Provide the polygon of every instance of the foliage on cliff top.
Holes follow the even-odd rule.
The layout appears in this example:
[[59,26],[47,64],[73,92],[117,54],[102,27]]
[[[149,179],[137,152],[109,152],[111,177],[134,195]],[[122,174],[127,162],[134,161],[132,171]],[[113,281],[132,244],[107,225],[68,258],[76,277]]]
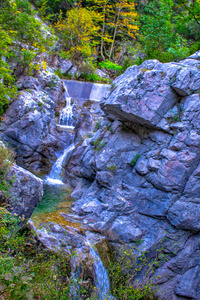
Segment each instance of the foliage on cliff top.
[[94,38],[97,34],[98,36],[99,27],[95,25],[94,21],[94,12],[90,12],[85,8],[80,7],[76,7],[67,12],[66,19],[62,19],[61,15],[55,26],[60,36],[60,40],[62,44],[62,50],[61,55],[66,58],[70,58],[74,61],[81,63],[85,59],[90,57],[95,54],[95,50],[94,46],[96,45]]
[[[71,58],[80,69],[83,64],[89,65],[93,68],[97,68],[102,61],[107,67],[120,65],[121,69],[111,72],[110,76],[115,77],[131,65],[141,63],[144,59],[155,58],[163,62],[182,59],[200,49],[200,0],[189,1],[183,0],[147,0],[143,1],[135,0],[61,0],[1,0],[0,5],[0,110],[1,115],[9,103],[17,93],[13,73],[8,64],[11,57],[17,59],[23,71],[30,75],[41,68],[39,60],[46,60],[48,51],[61,54],[65,58]],[[42,18],[43,24],[38,17]],[[59,38],[59,43],[55,42]]]
[[51,33],[49,28],[47,29],[37,17],[34,10],[28,1],[22,0],[12,0],[14,1],[5,0],[1,2],[0,19],[0,93],[0,114],[2,114],[6,106],[17,93],[17,89],[14,83],[15,79],[13,72],[6,61],[8,61],[12,58],[15,58],[23,67],[24,71],[29,71],[34,68],[33,62],[37,55],[47,52],[51,49],[54,43],[55,39]]

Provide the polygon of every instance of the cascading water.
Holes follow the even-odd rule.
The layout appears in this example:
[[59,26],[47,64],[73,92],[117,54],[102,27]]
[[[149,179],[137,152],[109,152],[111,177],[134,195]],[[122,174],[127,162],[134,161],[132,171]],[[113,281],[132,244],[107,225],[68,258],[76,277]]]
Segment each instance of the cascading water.
[[[94,248],[86,238],[85,242],[89,247],[89,257],[92,258],[93,263],[94,281],[96,288],[95,293],[96,291],[96,300],[116,300],[110,293],[110,286],[108,274],[100,258]],[[62,180],[62,173],[63,165],[67,163],[71,156],[72,152],[75,148],[75,144],[70,144],[58,158],[56,162],[55,162],[49,175],[46,179],[45,182],[47,186],[56,185],[55,189],[59,189],[59,188],[64,186]],[[59,120],[58,126],[64,129],[74,129],[73,124],[73,108],[71,104],[71,98],[70,98],[66,87],[64,85],[65,91],[66,107],[62,111]],[[71,292],[70,290],[72,300],[81,300],[79,289],[80,268],[78,267],[79,257],[77,256],[73,257],[71,262],[72,268],[71,276],[72,280],[71,287]]]
[[[90,247],[89,248],[89,258],[93,263],[94,282],[95,284],[95,294],[96,300],[116,300],[110,293],[110,286],[108,274],[99,256],[92,245],[90,243],[88,239],[86,239],[85,244]],[[82,254],[77,252],[76,254],[77,255],[72,257],[71,264],[72,268],[71,277],[71,298],[69,298],[75,300],[80,300],[82,299],[80,293],[79,286],[80,288],[79,282],[80,284],[79,280],[81,273],[80,263],[81,261],[80,256],[81,258]]]
[[75,147],[74,144],[72,144],[66,148],[63,153],[57,160],[54,164],[51,171],[49,176],[47,177],[46,181],[51,184],[63,184],[62,180],[61,182],[62,168],[64,163],[68,163],[67,162],[69,159],[71,154]]
[[[66,164],[69,159],[71,154],[75,147],[74,144],[70,144],[64,151],[62,155],[58,157],[57,161],[54,164],[51,171],[49,176],[46,178],[46,182],[50,184],[63,184],[62,179],[61,181],[62,169],[64,163]],[[64,85],[65,92],[66,106],[62,111],[59,120],[59,126],[63,128],[64,129],[74,129],[73,125],[72,127],[73,113],[71,103],[71,99],[67,90],[66,86]]]
[[110,293],[110,284],[108,274],[99,256],[96,252],[94,248],[87,239],[87,243],[90,248],[89,247],[90,254],[94,261],[94,269],[95,277],[96,295],[98,300],[115,300],[115,299]]
[[73,129],[74,127],[72,126],[73,118],[73,110],[72,112],[73,106],[71,104],[71,96],[70,98],[66,87],[64,84],[65,92],[66,105],[65,107],[62,111],[60,115],[59,122],[59,126],[63,128],[69,129]]

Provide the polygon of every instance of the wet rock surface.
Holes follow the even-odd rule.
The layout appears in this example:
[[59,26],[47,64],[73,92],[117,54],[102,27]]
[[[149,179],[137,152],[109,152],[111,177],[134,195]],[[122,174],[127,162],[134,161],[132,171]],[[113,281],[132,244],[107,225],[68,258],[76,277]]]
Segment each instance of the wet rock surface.
[[[56,76],[51,68],[47,68],[34,77],[28,75],[19,77],[17,83],[19,94],[18,98],[12,102],[2,119],[0,126],[0,138],[11,146],[17,154],[16,159],[17,164],[33,172],[39,173],[40,172],[48,174],[52,165],[63,150],[73,142],[74,136],[74,131],[65,129],[58,125],[59,121],[59,116],[66,103],[66,96],[73,96],[73,93],[66,93],[65,87],[66,83]],[[84,137],[94,127],[94,123],[98,116],[100,117],[102,113],[99,106],[99,101],[107,91],[108,85],[70,81],[66,81],[69,85],[70,90],[78,90],[78,99],[72,97],[73,118],[72,122],[75,127],[75,139],[78,144]],[[89,87],[89,95],[84,88],[84,84]]]
[[71,134],[65,131],[60,130],[56,125],[55,118],[55,110],[62,102],[63,98],[63,85],[61,80],[49,69],[49,71],[44,71],[39,74],[37,78],[29,76],[21,77],[18,80],[17,85],[20,90],[18,99],[17,99],[10,105],[3,118],[0,127],[0,133],[1,139],[7,143],[13,148],[17,155],[16,160],[17,164],[32,171],[45,171],[48,173],[50,167],[57,157],[56,153],[62,150],[70,139]]
[[[125,249],[133,247],[137,258],[145,251],[150,263],[159,260],[154,274],[149,271],[148,275],[160,290],[158,294],[161,299],[200,299],[199,282],[200,274],[199,245],[200,241],[199,236],[200,227],[199,222],[199,158],[200,130],[199,126],[200,102],[200,73],[199,69],[200,61],[192,57],[178,63],[172,63],[162,64],[156,60],[144,62],[141,66],[133,66],[114,81],[109,97],[101,102],[101,107],[105,114],[95,134],[79,146],[66,167],[66,171],[73,179],[73,196],[78,198],[72,208],[73,213],[79,216],[83,227],[107,237],[111,245],[116,249],[123,245]],[[156,251],[161,245],[167,260],[160,259]],[[142,281],[147,270],[145,266],[142,271],[138,273],[135,279]]]

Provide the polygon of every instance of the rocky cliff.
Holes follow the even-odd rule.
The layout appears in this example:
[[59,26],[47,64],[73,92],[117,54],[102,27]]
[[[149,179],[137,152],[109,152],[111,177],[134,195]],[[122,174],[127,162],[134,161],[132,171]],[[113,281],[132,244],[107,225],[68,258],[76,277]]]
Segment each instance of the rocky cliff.
[[[132,249],[137,258],[144,252],[152,264],[157,260],[155,272],[149,272],[148,276],[159,289],[158,296],[162,299],[200,299],[200,258],[199,254],[200,244],[200,177],[200,154],[199,150],[200,140],[200,61],[197,55],[177,63],[169,63],[163,64],[156,60],[145,61],[141,66],[133,66],[127,69],[125,73],[117,78],[112,84],[109,97],[101,102],[101,107],[104,112],[104,118],[101,122],[100,127],[90,141],[89,145],[79,146],[74,152],[66,170],[68,180],[75,187],[72,195],[78,199],[73,206],[73,213],[86,229],[106,236],[113,248],[119,252],[120,247],[127,249]],[[144,266],[134,279],[142,282],[149,267]],[[64,216],[71,220],[73,215]],[[162,248],[158,255],[157,250]],[[133,271],[135,267],[133,262]]]
[[53,162],[57,159],[56,152],[62,150],[66,145],[66,141],[70,141],[70,134],[56,127],[55,117],[55,113],[59,108],[60,106],[64,106],[65,101],[63,84],[59,77],[54,74],[52,69],[48,69],[38,74],[35,77],[26,75],[21,76],[17,82],[20,97],[12,102],[2,119],[0,126],[0,137],[12,147],[17,154],[16,161],[18,165],[32,171],[39,171],[48,172]]
[[[65,180],[74,188],[72,195],[76,200],[72,208],[72,214],[64,214],[65,218],[71,222],[80,222],[86,230],[106,237],[112,249],[120,257],[122,249],[132,251],[135,257],[132,262],[133,284],[150,280],[155,286],[158,297],[165,300],[200,299],[200,260],[199,256],[200,242],[200,198],[199,194],[200,190],[200,154],[199,150],[200,140],[200,61],[197,54],[178,63],[169,63],[163,64],[156,60],[145,61],[141,66],[132,66],[112,83],[108,97],[100,102],[104,116],[98,121],[93,133],[91,133],[95,117],[102,114],[96,104],[74,102],[74,109],[77,119],[74,136],[76,147],[65,169]],[[17,81],[22,94],[10,106],[1,124],[1,137],[10,143],[17,152],[17,162],[30,170],[48,171],[56,157],[56,152],[65,149],[73,135],[56,126],[55,115],[64,104],[62,81],[50,70],[35,77],[26,76]],[[138,273],[136,265],[141,262],[140,256],[144,254],[149,264],[140,266]],[[59,227],[58,236],[63,229]]]

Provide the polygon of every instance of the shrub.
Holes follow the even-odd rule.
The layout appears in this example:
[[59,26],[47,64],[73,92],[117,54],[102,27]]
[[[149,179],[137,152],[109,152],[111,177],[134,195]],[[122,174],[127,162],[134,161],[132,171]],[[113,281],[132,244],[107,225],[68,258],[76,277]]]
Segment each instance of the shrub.
[[109,171],[113,171],[114,173],[117,169],[117,166],[113,164],[111,164],[107,169]]
[[0,271],[1,293],[2,299],[11,300],[22,299],[26,300],[33,299],[53,299],[58,300],[70,299],[69,293],[70,289],[69,279],[70,273],[70,264],[69,259],[66,253],[55,253],[45,250],[36,240],[32,233],[26,228],[19,229],[18,224],[19,226],[20,219],[11,215],[4,208],[0,207]]
[[95,151],[98,153],[102,148],[106,146],[107,143],[106,142],[102,142],[102,140],[103,139],[99,138],[97,140],[90,142],[92,143],[90,144],[95,146]]
[[113,135],[114,132],[112,127],[111,126],[107,126],[107,130],[111,132]]
[[105,60],[107,61],[103,61],[100,63],[99,64],[102,69],[105,68],[109,69],[107,70],[112,70],[117,71],[122,69],[122,66],[119,65],[110,61],[107,59]]
[[101,124],[100,120],[98,120],[95,125],[93,132],[95,132],[101,128]]
[[135,166],[135,165],[137,161],[141,155],[138,153],[133,157],[133,158],[130,163],[132,167]]
[[81,7],[75,7],[66,13],[66,19],[63,19],[61,14],[58,21],[55,25],[59,35],[62,46],[63,51],[59,54],[66,59],[70,58],[70,59],[79,63],[79,64],[83,64],[86,59],[91,58],[94,53],[94,48],[95,44],[92,37],[98,35],[99,27],[95,25],[93,19],[96,14],[94,12],[90,11],[85,8]]
[[101,138],[96,139],[98,140],[92,141],[91,140],[91,145],[94,145],[95,147],[99,146],[102,140]]
[[[14,159],[13,156],[14,158],[13,152],[1,142],[0,143],[0,189],[4,194],[5,196],[9,196],[9,191],[11,184],[11,182],[7,180],[6,179],[6,175],[9,171],[11,165]],[[12,182],[12,179],[11,180]]]
[[69,77],[69,73],[66,75],[63,74],[60,69],[56,69],[58,70],[54,71],[54,74],[58,76],[59,78],[64,79],[68,79]]
[[0,116],[4,111],[6,107],[9,103],[11,98],[15,97],[17,94],[17,88],[15,84],[14,83],[15,79],[10,69],[8,64],[6,63],[5,58],[10,56],[10,46],[13,42],[12,38],[0,27],[0,37],[1,35],[0,44]]
[[[151,261],[148,257],[147,252],[142,252],[137,246],[139,243],[136,242],[131,248],[129,248],[122,244],[122,246],[118,248],[117,253],[114,250],[112,253],[113,257],[108,264],[108,268],[111,284],[111,293],[116,299],[125,300],[154,300],[158,299],[155,295],[155,288],[152,283],[150,278],[154,274],[156,267],[159,267],[159,265],[168,259],[167,256],[163,256],[162,251],[163,251],[162,242],[158,247],[157,252],[157,256]],[[142,280],[138,281],[136,277],[144,271],[145,272]],[[140,253],[140,255],[136,257],[134,252]]]

